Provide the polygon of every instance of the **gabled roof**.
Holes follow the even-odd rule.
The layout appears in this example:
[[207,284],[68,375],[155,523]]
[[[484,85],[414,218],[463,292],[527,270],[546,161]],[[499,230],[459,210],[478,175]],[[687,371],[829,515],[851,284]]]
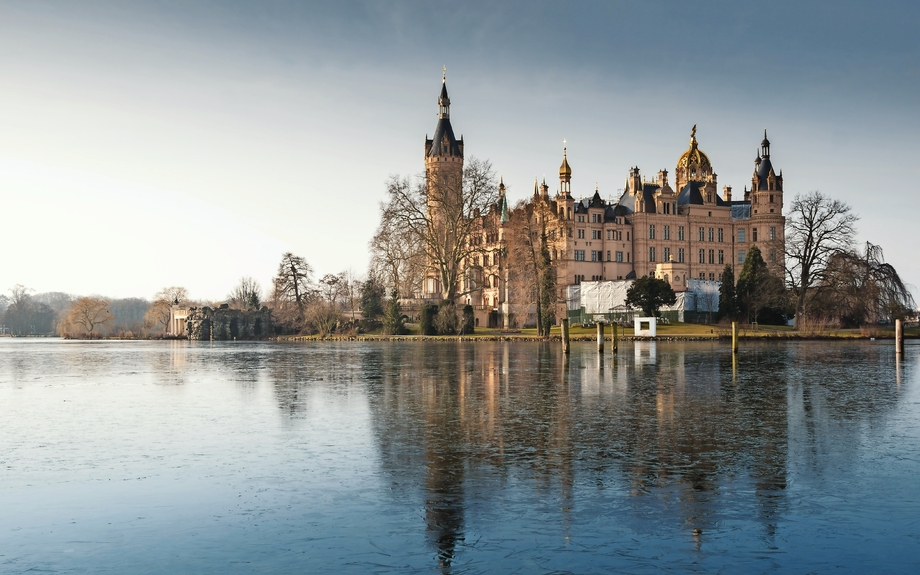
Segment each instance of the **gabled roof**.
[[[678,206],[691,205],[701,205],[705,204],[701,189],[704,189],[706,184],[702,182],[690,181],[682,189],[678,196]],[[716,192],[715,196],[716,200],[716,206],[725,206],[732,204],[729,202],[725,202]]]
[[615,211],[617,216],[625,216],[633,213],[634,211],[630,201],[631,199],[631,194],[628,189],[624,189],[623,193],[616,203]]
[[605,207],[605,203],[598,193],[597,189],[595,193],[591,199],[589,205],[590,208],[601,208]]
[[701,191],[700,191],[704,184],[696,181],[691,181],[683,187],[678,195],[678,206],[691,205],[704,205],[704,200]]
[[656,213],[656,204],[654,195],[660,188],[657,183],[649,182],[644,182],[642,186],[642,191],[645,209],[645,213]]

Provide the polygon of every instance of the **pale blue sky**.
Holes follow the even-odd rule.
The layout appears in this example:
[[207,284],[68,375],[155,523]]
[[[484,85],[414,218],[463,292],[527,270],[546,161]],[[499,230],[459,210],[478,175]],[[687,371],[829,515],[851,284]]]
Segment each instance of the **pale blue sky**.
[[883,246],[887,258],[911,284],[920,284],[913,243],[914,179],[920,129],[920,41],[914,29],[920,15],[917,2],[692,2],[464,3],[432,2],[240,2],[0,2],[0,199],[3,210],[0,290],[21,283],[38,290],[148,297],[166,285],[184,285],[198,298],[221,299],[244,274],[267,285],[284,250],[305,256],[320,274],[348,269],[364,272],[387,176],[421,172],[424,136],[433,132],[442,65],[447,65],[454,130],[465,137],[467,155],[490,159],[516,199],[531,193],[535,175],[555,187],[563,137],[568,140],[574,194],[615,196],[633,164],[650,177],[663,167],[672,172],[695,123],[701,148],[711,157],[720,185],[749,186],[755,153],[766,126],[772,143],[773,163],[784,172],[788,204],[795,193],[816,190],[847,201],[861,217],[860,238]]

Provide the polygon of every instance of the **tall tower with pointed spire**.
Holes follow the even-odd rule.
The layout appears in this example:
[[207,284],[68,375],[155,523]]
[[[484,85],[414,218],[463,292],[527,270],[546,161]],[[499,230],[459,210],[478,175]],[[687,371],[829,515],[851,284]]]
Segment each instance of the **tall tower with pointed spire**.
[[446,67],[442,79],[442,86],[438,101],[438,121],[432,138],[425,138],[425,163],[428,186],[438,186],[444,189],[454,188],[459,192],[462,178],[464,151],[464,145],[462,136],[459,140],[455,137],[450,120],[450,101],[446,85]]

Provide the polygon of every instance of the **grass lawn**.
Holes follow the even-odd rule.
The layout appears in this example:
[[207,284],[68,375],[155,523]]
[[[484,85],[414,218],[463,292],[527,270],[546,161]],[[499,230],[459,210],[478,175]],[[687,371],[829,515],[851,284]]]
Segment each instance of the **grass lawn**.
[[[877,326],[859,329],[841,329],[809,330],[803,333],[796,332],[791,326],[758,325],[756,331],[750,324],[739,324],[739,335],[743,338],[839,338],[843,339],[875,337],[880,338],[894,338],[894,326]],[[671,337],[714,338],[731,336],[731,326],[726,324],[710,325],[709,324],[677,323],[658,323],[656,334],[660,337]],[[464,335],[464,338],[520,337],[531,338],[537,337],[536,328],[508,330],[478,327],[473,334]],[[583,326],[575,325],[570,328],[570,334],[573,339],[593,339],[596,335],[596,327],[592,325]],[[905,328],[905,338],[920,338],[920,326]],[[407,323],[408,336],[421,336],[418,323]],[[620,327],[619,335],[629,337],[633,335],[633,328],[629,327]],[[561,328],[554,325],[551,329],[551,336],[561,337]],[[604,331],[605,338],[612,338],[612,327],[606,324]],[[363,335],[385,337],[379,331]]]

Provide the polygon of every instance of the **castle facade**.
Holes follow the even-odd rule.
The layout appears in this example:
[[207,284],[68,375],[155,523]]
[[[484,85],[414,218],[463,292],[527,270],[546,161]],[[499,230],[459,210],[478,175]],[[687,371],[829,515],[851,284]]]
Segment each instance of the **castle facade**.
[[[478,325],[508,326],[512,285],[506,266],[509,221],[516,217],[531,217],[536,213],[551,214],[555,219],[550,253],[557,271],[558,318],[564,317],[564,287],[586,281],[623,280],[651,274],[669,282],[675,291],[685,291],[688,278],[720,281],[726,264],[734,266],[736,278],[751,246],[758,246],[769,269],[782,278],[784,255],[783,176],[773,168],[766,129],[755,161],[750,187],[734,197],[730,185],[718,190],[717,177],[709,157],[700,148],[693,125],[688,148],[677,159],[672,187],[667,169],[658,171],[654,178],[644,178],[637,166],[630,169],[618,201],[605,201],[597,188],[592,195],[576,197],[572,187],[573,172],[564,146],[557,190],[551,194],[545,180],[539,185],[535,182],[533,196],[528,200],[533,208],[520,213],[509,210],[503,182],[499,185],[498,202],[490,213],[478,215],[483,221],[481,236],[467,239],[480,245],[479,256],[472,258],[465,270],[459,303],[473,304]],[[449,101],[445,78],[439,98],[439,120],[433,137],[425,141],[426,177],[459,182],[463,171],[464,141],[455,137],[449,118]],[[440,290],[437,277],[431,274],[425,279],[422,297],[433,298]]]

